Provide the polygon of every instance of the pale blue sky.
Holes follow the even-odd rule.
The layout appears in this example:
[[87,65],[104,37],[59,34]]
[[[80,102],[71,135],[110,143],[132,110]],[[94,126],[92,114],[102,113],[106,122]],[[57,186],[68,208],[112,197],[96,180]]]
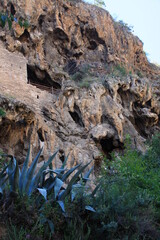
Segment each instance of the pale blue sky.
[[[133,25],[134,34],[138,36],[142,41],[144,44],[144,51],[148,53],[148,57],[150,61],[159,63],[160,65],[160,0],[105,0],[106,8],[115,19],[116,16],[117,20],[122,20],[129,25]],[[93,2],[92,0],[88,0],[88,2]]]

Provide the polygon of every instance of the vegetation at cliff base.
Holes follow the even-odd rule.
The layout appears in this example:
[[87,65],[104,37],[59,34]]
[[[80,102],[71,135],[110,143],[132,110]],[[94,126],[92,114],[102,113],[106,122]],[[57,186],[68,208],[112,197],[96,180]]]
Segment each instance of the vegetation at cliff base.
[[51,164],[58,152],[55,152],[35,174],[35,170],[42,150],[39,152],[28,169],[29,151],[22,169],[20,169],[15,158],[9,155],[10,161],[1,169],[0,178],[0,212],[0,220],[3,226],[7,225],[3,239],[7,240],[34,239],[40,240],[47,239],[65,239],[74,240],[76,235],[76,239],[107,239],[111,240],[132,239],[151,239],[156,240],[160,239],[160,154],[160,134],[154,137],[148,145],[146,153],[144,155],[131,147],[130,138],[127,138],[124,153],[118,156],[113,156],[113,160],[104,159],[101,172],[95,187],[92,192],[87,183],[93,168],[87,171],[86,170],[90,163],[83,166],[80,164],[70,169],[66,169],[68,156],[59,169],[53,169]]

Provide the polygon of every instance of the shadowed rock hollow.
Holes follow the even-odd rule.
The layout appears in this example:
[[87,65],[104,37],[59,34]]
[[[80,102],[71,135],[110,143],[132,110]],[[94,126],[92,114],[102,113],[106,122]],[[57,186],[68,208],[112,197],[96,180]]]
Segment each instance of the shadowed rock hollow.
[[[5,61],[0,60],[0,107],[6,111],[6,117],[0,117],[0,147],[5,150],[18,156],[20,163],[27,150],[29,138],[31,139],[33,156],[40,146],[44,145],[42,160],[58,147],[60,148],[59,158],[63,161],[64,154],[70,152],[68,165],[74,165],[80,162],[87,162],[92,160],[96,171],[101,160],[101,151],[109,157],[112,151],[119,151],[123,149],[125,134],[131,134],[132,144],[140,150],[144,151],[144,140],[159,130],[160,102],[160,70],[148,62],[144,52],[142,42],[121,24],[114,21],[108,12],[97,7],[81,2],[74,3],[65,1],[56,1],[44,0],[40,1],[18,0],[12,2],[16,17],[21,16],[29,20],[30,28],[25,30],[14,22],[12,31],[8,31],[7,27],[0,33],[1,39],[5,43],[0,45],[1,56],[5,51]],[[15,78],[9,72],[9,59],[16,54],[18,66],[22,61],[20,59],[24,58],[22,71],[13,69]],[[0,9],[11,9],[11,5],[6,0],[0,3]],[[20,58],[17,52],[21,52],[25,56]],[[116,74],[117,66],[124,66],[118,69],[120,74]],[[10,51],[15,53],[9,53],[5,47]],[[120,73],[125,69],[125,74]],[[29,82],[34,85],[27,84]]]

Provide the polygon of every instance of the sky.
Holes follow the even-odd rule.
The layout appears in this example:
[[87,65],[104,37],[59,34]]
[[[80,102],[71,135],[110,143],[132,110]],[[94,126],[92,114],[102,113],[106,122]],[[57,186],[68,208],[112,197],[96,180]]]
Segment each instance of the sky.
[[[106,8],[112,16],[114,19],[115,17],[118,22],[118,20],[122,20],[129,25],[133,26],[133,30],[134,30],[133,34],[137,36],[141,39],[144,44],[144,50],[147,54],[148,59],[152,62],[160,64],[160,0],[104,0],[105,4],[106,4]],[[89,3],[92,0],[88,0]]]

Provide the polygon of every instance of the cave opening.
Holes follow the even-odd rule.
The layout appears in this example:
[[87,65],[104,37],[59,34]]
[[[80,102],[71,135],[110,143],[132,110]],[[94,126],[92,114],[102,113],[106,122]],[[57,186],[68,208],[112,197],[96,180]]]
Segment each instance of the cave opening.
[[63,150],[61,148],[59,151],[59,159],[60,159],[63,164],[65,160],[65,154]]
[[113,142],[113,138],[106,138],[108,137],[104,138],[100,140],[100,144],[102,148],[102,149],[105,154],[106,155],[111,152],[114,148]]
[[11,2],[10,9],[11,15],[13,15],[13,17],[16,13],[16,11],[13,4]]
[[90,46],[88,46],[88,49],[93,50],[95,50],[97,48],[98,44],[97,45],[96,41],[92,40],[90,42]]
[[145,103],[146,106],[151,107],[152,105],[152,100],[151,99],[149,100]]
[[29,84],[33,85],[42,90],[48,91],[49,93],[53,93],[57,92],[61,89],[61,85],[55,81],[52,80],[50,76],[45,70],[41,70],[35,66],[27,65],[27,72],[28,84]]
[[69,111],[70,116],[71,116],[75,123],[77,123],[79,126],[84,127],[84,124],[82,118],[81,112],[78,106],[75,104],[74,107],[74,111],[73,112]]
[[44,139],[41,127],[37,132],[39,138],[41,142],[44,142]]
[[136,116],[136,113],[135,115],[135,125],[134,126],[137,131],[142,137],[147,138],[146,128],[145,126],[145,122],[142,118],[141,120],[141,117]]
[[19,37],[19,41],[22,42],[29,42],[30,36],[29,31],[28,33],[27,29],[25,29],[23,34]]
[[45,15],[41,14],[38,19],[39,26],[42,27],[43,21],[44,23]]
[[122,143],[118,140],[113,139],[113,136],[112,138],[108,138],[107,136],[105,137],[101,139],[100,139],[99,143],[104,154],[108,159],[112,159],[112,158],[111,154],[113,150],[117,149],[118,150],[123,150],[124,148],[124,144]]

